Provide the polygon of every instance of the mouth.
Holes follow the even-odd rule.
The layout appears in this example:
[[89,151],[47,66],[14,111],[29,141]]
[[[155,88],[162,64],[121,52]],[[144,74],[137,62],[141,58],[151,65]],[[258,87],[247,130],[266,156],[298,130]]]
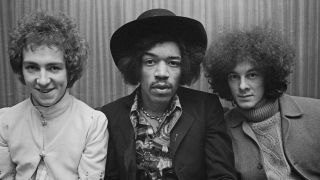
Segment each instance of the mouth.
[[151,89],[158,94],[164,94],[169,93],[172,87],[171,88],[170,84],[164,83],[157,83],[153,85],[152,84]]
[[243,99],[248,98],[254,95],[238,95],[238,99],[239,98]]
[[52,89],[36,89],[38,92],[43,93],[49,93],[55,88],[50,88]]
[[169,84],[165,83],[157,83],[153,85],[152,84],[151,88],[163,90],[166,89],[171,89],[171,86]]

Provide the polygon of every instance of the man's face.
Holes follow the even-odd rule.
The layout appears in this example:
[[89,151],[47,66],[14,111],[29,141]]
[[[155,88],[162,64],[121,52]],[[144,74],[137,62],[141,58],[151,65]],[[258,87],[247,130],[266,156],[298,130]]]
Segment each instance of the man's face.
[[163,42],[157,44],[147,51],[146,51],[142,57],[142,61],[141,80],[140,82],[141,86],[141,92],[143,103],[147,105],[153,105],[156,103],[168,103],[175,94],[179,85],[179,82],[181,74],[181,54],[178,45],[174,42],[168,41],[170,42]]
[[231,73],[228,76],[228,82],[233,98],[238,106],[239,107],[243,109],[248,109],[255,108],[258,103],[264,100],[264,94],[265,90],[264,85],[264,79],[263,75],[254,68],[252,64],[248,61],[244,61],[239,63],[238,63]]
[[35,104],[38,105],[47,107],[55,104],[62,98],[65,93],[67,86],[67,72],[65,62],[63,56],[63,52],[55,47],[48,47],[44,45],[39,47],[37,47],[33,52],[29,47],[23,51],[23,65],[22,69],[24,78],[27,86],[30,90]]

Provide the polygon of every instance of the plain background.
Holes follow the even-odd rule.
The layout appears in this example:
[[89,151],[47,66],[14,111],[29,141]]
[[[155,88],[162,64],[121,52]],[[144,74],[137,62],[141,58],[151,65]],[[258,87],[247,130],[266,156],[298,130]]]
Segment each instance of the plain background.
[[[237,29],[244,30],[260,25],[267,25],[282,32],[283,34],[296,48],[297,56],[293,73],[290,77],[291,84],[288,89],[288,94],[311,97],[320,99],[320,0],[314,0],[0,0],[0,107],[11,106],[27,98],[30,94],[17,79],[11,69],[7,53],[8,43],[8,34],[16,24],[18,18],[37,10],[43,10],[55,13],[63,12],[75,19],[78,24],[81,35],[86,38],[90,46],[90,54],[86,70],[82,77],[71,90],[72,94],[93,107],[98,107],[130,93],[134,88],[124,84],[121,75],[114,64],[109,49],[109,40],[113,32],[122,25],[137,18],[144,11],[154,8],[166,8],[179,15],[196,19],[203,23],[207,31],[209,43],[224,33]],[[207,80],[203,76],[190,88],[210,92]],[[222,101],[223,106],[230,106],[228,102]]]

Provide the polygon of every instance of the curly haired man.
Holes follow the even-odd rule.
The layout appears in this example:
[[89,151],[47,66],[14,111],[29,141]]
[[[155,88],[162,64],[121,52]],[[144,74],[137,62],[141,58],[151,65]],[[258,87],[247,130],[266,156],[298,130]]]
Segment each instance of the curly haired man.
[[320,157],[319,153],[320,149],[319,132],[320,123],[319,119],[320,115],[320,100],[310,98],[291,96],[284,93],[287,88],[288,82],[287,78],[290,73],[295,55],[294,50],[290,44],[276,31],[257,27],[249,31],[239,31],[226,34],[210,47],[206,55],[204,65],[209,82],[214,93],[218,94],[222,98],[233,102],[237,106],[225,114],[229,132],[232,138],[232,142],[234,151],[236,169],[241,173],[242,179],[247,180],[295,179],[319,179],[320,175]]

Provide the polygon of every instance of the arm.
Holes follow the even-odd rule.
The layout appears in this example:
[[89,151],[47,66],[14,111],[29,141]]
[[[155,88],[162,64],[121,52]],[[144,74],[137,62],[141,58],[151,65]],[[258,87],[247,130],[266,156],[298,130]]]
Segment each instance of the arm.
[[86,146],[84,150],[79,164],[78,171],[80,179],[87,179],[91,180],[103,179],[105,172],[105,167],[107,152],[108,141],[109,135],[107,128],[108,121],[103,113],[95,111],[92,116],[93,120],[87,136],[87,141]]
[[[112,124],[117,120],[121,118],[123,118],[118,116],[115,117],[113,113],[109,113],[115,111],[113,110],[117,109],[117,106],[112,105],[108,105],[103,108],[100,109],[106,116],[109,119],[108,128],[110,135],[108,145],[108,150],[106,166],[105,171],[105,180],[120,180],[119,168],[118,163],[120,163],[118,159],[117,158],[117,153],[115,145],[114,129],[112,128]],[[120,110],[118,111],[123,113],[120,114],[124,113]]]
[[120,180],[119,173],[117,165],[115,149],[113,143],[112,137],[110,137],[108,148],[107,162],[106,167],[106,180]]
[[13,180],[15,176],[15,166],[11,159],[9,148],[6,139],[7,139],[8,127],[8,126],[5,121],[4,115],[7,109],[8,108],[2,108],[4,109],[0,109],[0,179],[3,180]]
[[207,179],[238,179],[238,175],[235,169],[234,164],[234,157],[233,153],[231,140],[227,133],[226,124],[224,120],[223,111],[221,104],[219,100],[216,96],[212,96],[212,98],[208,98],[209,101],[207,107],[208,111],[206,122],[207,123],[206,134],[205,150],[207,169]]

